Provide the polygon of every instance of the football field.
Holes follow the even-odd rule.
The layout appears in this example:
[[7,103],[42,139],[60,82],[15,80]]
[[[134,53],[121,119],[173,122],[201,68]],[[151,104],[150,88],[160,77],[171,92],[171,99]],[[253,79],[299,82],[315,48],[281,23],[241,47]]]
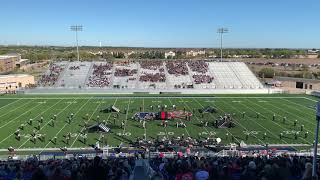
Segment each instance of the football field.
[[[247,144],[299,144],[304,145],[313,143],[314,131],[316,123],[315,118],[317,98],[309,96],[275,95],[224,95],[204,97],[193,96],[181,97],[175,96],[171,97],[161,96],[123,96],[119,95],[109,96],[91,96],[53,95],[41,96],[22,95],[12,96],[0,96],[0,149],[5,149],[11,146],[17,149],[36,148],[40,149],[66,147],[71,148],[87,147],[96,143],[101,135],[100,133],[88,133],[86,143],[83,142],[83,136],[80,132],[85,129],[84,124],[91,125],[103,120],[107,121],[111,131],[105,134],[105,141],[111,146],[117,146],[121,143],[129,145],[131,141],[146,134],[147,138],[154,138],[166,136],[167,138],[183,136],[197,138],[218,137],[222,139],[222,144],[238,143],[242,141]],[[172,105],[176,105],[177,110],[185,110],[193,113],[191,121],[181,120],[170,120],[167,127],[161,126],[161,121],[150,121],[146,123],[146,129],[142,128],[142,124],[138,121],[132,120],[132,116],[141,109],[144,112],[158,112],[157,107],[152,111],[151,106],[158,107],[158,105],[167,105],[166,111],[172,111]],[[218,129],[213,126],[215,120],[226,113],[232,114],[235,127],[231,128]],[[100,110],[113,105],[121,110],[114,125],[114,113],[104,113]],[[217,108],[217,113],[208,113],[203,116],[197,110],[209,106]],[[176,128],[176,121],[186,122],[187,128]],[[15,133],[22,124],[26,124],[20,132],[20,140],[17,139]],[[32,133],[43,135],[45,139],[37,138],[32,142]],[[67,133],[71,133],[71,137],[68,143],[64,140]],[[71,113],[75,114],[73,120],[68,123],[68,117]],[[53,126],[50,119],[55,115],[57,117]],[[208,126],[204,126],[200,121],[209,121]],[[49,141],[57,137],[56,143]],[[33,118],[32,125],[27,121]],[[121,128],[122,120],[125,125]],[[279,138],[281,132],[284,137]],[[43,122],[39,121],[43,116]],[[275,113],[275,120],[272,119]]]

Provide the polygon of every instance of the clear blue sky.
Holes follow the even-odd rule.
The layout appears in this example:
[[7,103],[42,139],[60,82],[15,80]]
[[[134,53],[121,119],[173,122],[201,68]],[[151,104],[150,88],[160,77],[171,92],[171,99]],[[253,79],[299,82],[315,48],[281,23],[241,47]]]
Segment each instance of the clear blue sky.
[[99,45],[100,40],[104,46],[133,46],[156,47],[219,47],[219,37],[215,30],[221,26],[230,28],[230,33],[225,35],[225,46],[237,48],[261,48],[266,47],[275,48],[279,47],[286,48],[320,48],[320,0],[315,0],[3,0],[0,4],[0,44],[55,45],[73,45],[75,40],[74,35],[69,29],[69,25],[82,24],[84,28],[79,37],[81,45]]

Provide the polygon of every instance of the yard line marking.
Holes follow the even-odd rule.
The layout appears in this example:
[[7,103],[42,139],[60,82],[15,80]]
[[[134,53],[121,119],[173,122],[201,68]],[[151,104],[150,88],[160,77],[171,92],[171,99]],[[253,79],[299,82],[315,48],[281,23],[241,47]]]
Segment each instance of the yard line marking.
[[320,102],[316,100],[310,98],[304,97],[305,99],[315,102]]
[[142,98],[143,100],[143,113],[144,111],[144,107],[145,105],[144,98]]
[[288,114],[290,114],[305,122],[314,126],[315,125],[316,125],[315,121],[314,123],[310,121],[305,120],[305,119],[297,114],[292,113],[283,109],[284,108],[279,108],[279,107],[272,105],[274,104],[268,103],[266,103],[277,109],[279,109],[279,110]]
[[12,104],[21,100],[21,98],[19,99],[14,101],[10,103],[5,105],[5,106],[0,107],[0,110],[7,106],[11,105]]
[[[256,121],[255,121],[250,118],[248,119],[253,122],[265,130],[276,138],[279,136],[277,136],[268,129],[266,128],[262,125]],[[241,111],[237,109],[233,106],[230,106],[238,112],[241,113]],[[288,144],[288,142],[284,141],[286,140],[281,139],[283,142]],[[263,144],[266,143],[264,142],[259,139]],[[222,103],[226,104],[229,105],[223,101],[222,102]],[[243,106],[245,105],[241,103],[242,107]],[[245,107],[247,107],[246,105]]]
[[10,113],[11,112],[21,108],[21,107],[26,105],[32,102],[34,100],[30,101],[26,102],[28,103],[23,103],[22,105],[17,107],[2,115],[0,117],[2,117]]
[[[51,121],[50,119],[48,122],[43,125],[40,129],[41,130],[37,130],[36,133],[40,132],[43,128],[47,126]],[[68,104],[65,108],[55,115],[57,115],[57,116],[66,110],[71,104]],[[32,137],[28,138],[25,142],[20,145],[18,149],[21,149],[19,148],[23,147],[23,145],[25,145],[31,138]],[[61,98],[61,100],[59,102],[63,100]]]
[[[75,112],[74,116],[75,118],[76,114],[78,114],[81,110],[81,109],[93,98],[89,99]],[[57,137],[60,133],[68,124],[67,121],[62,128],[56,133],[54,137]],[[40,153],[41,154],[47,147],[51,142],[49,139],[49,142],[48,142]]]
[[[75,142],[76,142],[80,135],[80,134],[79,132],[77,136],[71,145],[70,148],[72,148]],[[95,112],[94,112],[89,119],[89,120],[85,122],[89,122],[90,119],[91,121],[91,119]],[[117,101],[117,97],[113,105],[114,107]],[[111,114],[110,112],[107,120],[108,121],[111,115]],[[80,130],[82,131],[86,128],[85,127]],[[97,106],[100,107],[101,103]]]
[[[257,104],[248,100],[247,101],[257,105],[258,106],[274,114],[276,114],[274,112],[268,109],[264,108],[264,107]],[[285,130],[291,130],[288,128],[286,128],[280,125],[274,121],[272,121],[272,122],[280,127]],[[300,137],[302,140],[308,143],[311,143],[306,140]],[[243,104],[245,106],[252,110],[253,109],[247,106],[248,105]],[[257,111],[253,110],[255,113],[259,113]],[[312,131],[308,131],[310,132],[314,134]],[[261,116],[264,116],[261,114],[260,112]],[[266,118],[265,115],[264,117]]]
[[[187,103],[183,101],[183,99],[180,100],[187,106],[190,111],[192,111],[192,109],[188,106],[190,105],[185,104]],[[199,123],[202,122],[197,118],[199,117],[195,116]],[[208,132],[207,127],[204,127],[204,128],[209,134],[209,130]]]
[[[286,104],[282,104],[285,106],[291,109],[295,109],[295,110],[300,112],[308,116],[313,118],[315,117],[315,113],[311,113],[313,114],[303,111],[295,106]],[[312,109],[296,103],[293,103],[293,104],[302,106],[303,107],[308,110],[315,111],[315,109]],[[287,100],[286,100],[284,101],[291,102]]]
[[[184,128],[186,133],[187,133],[188,137],[191,137],[187,129],[188,128]],[[172,107],[173,104],[171,100],[169,99],[171,98],[167,98],[169,101]],[[181,121],[183,120],[179,119],[180,122],[183,122]]]
[[[53,106],[57,104],[57,103],[53,105],[46,110],[39,114],[35,117],[34,118],[34,119],[38,117],[38,116],[42,114],[53,107]],[[0,144],[9,138],[14,134],[12,132],[11,134],[1,141]],[[36,107],[35,105],[34,109]],[[58,102],[59,103],[61,100]],[[39,103],[39,105],[40,105],[40,104]],[[32,107],[32,109],[33,109],[33,108]]]
[[[238,124],[239,125],[244,129],[249,132],[249,130],[244,126],[239,122],[241,121],[237,121],[234,117],[234,122],[235,120]],[[266,143],[261,140],[261,139],[254,135],[254,137],[258,139],[262,144]],[[230,103],[230,105],[231,107],[237,111],[239,112],[241,112],[232,106],[231,105]],[[226,112],[225,111],[221,109],[225,114]],[[221,102],[227,104],[223,101],[221,101]],[[258,125],[260,125],[259,123]]]
[[[240,140],[239,142],[238,138],[236,138],[228,129],[224,129],[233,137],[234,137],[234,138],[240,145]],[[204,106],[196,100],[195,99],[194,97],[193,102],[195,100],[203,109]],[[213,118],[214,116],[210,114]],[[212,103],[211,101],[210,103]],[[224,112],[224,111],[223,110],[223,112]]]
[[15,118],[7,122],[3,125],[0,127],[0,129],[1,129],[9,124],[15,120],[22,116],[26,113],[32,110],[42,104],[39,104],[35,106],[27,111],[26,111]]
[[282,99],[293,104],[298,105],[305,108],[306,109],[308,109],[312,111],[316,111],[316,109],[312,109],[305,106],[291,101],[284,99]]
[[131,97],[128,102],[128,104],[126,114],[124,127],[122,135],[123,133],[124,135],[126,127],[127,123],[128,115],[130,105]]

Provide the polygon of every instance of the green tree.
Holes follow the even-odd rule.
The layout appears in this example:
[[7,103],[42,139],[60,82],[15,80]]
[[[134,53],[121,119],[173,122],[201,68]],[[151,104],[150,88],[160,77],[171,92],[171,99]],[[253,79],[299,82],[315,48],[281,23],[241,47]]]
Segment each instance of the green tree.
[[273,77],[276,73],[276,71],[272,68],[264,68],[260,70],[259,73],[259,77],[264,78],[273,78]]

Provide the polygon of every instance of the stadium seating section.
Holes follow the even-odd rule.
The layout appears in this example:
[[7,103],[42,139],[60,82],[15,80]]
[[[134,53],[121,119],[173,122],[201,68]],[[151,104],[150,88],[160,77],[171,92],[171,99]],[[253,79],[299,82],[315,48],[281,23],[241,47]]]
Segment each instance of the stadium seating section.
[[53,87],[76,88],[95,88],[118,89],[206,89],[259,89],[264,87],[244,63],[240,62],[208,62],[200,60],[182,60],[160,61],[156,60],[144,61],[127,61],[105,62],[59,62],[51,64],[50,68],[42,75],[38,82],[38,87]]
[[[13,161],[1,162],[0,179],[39,179],[43,180],[47,179],[52,180],[72,179],[99,180],[111,179],[112,180],[146,180],[155,179],[153,180],[190,179],[202,180],[209,179],[238,180],[254,180],[263,179],[268,180],[301,179],[313,179],[311,175],[312,168],[311,157],[300,157],[296,156],[284,157],[272,157],[268,158],[264,156],[260,157],[199,157],[195,156],[171,158],[161,157],[161,153],[158,158],[143,159],[138,156],[132,157],[123,157],[102,159],[98,156],[93,159],[84,158],[72,159],[64,159],[39,161],[37,158],[30,158],[25,161]],[[319,177],[319,168],[317,172]]]

